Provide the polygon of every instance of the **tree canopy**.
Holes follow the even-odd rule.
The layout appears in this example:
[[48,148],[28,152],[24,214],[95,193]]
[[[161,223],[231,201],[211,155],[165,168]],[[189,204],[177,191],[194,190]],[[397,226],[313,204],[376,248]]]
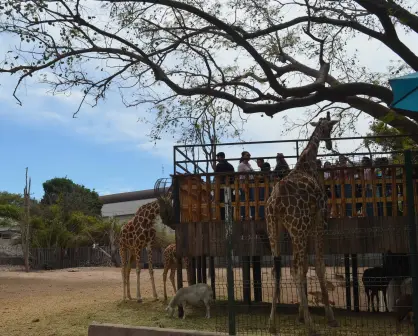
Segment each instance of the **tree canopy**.
[[[30,240],[32,247],[67,247],[89,245],[94,243],[109,244],[109,230],[119,230],[118,225],[111,225],[111,221],[101,217],[101,204],[97,193],[81,185],[75,183],[69,178],[54,178],[43,182],[44,195],[40,203],[36,199],[31,199]],[[24,200],[22,195],[1,191],[0,196],[0,225],[12,225],[18,226],[24,221]],[[21,240],[16,240],[17,244]]]
[[[226,114],[239,110],[246,114],[262,113],[269,116],[294,108],[303,107],[311,109],[313,114],[329,110],[343,118],[358,118],[359,113],[363,112],[403,132],[413,134],[413,140],[418,143],[418,130],[417,117],[407,112],[394,112],[389,109],[393,96],[388,84],[389,77],[418,70],[418,57],[402,35],[409,34],[416,37],[418,32],[418,17],[413,6],[415,1],[399,0],[343,0],[339,1],[313,0],[296,1],[238,0],[229,1],[213,0],[118,0],[108,1],[68,0],[25,2],[5,0],[0,7],[0,31],[5,38],[12,35],[21,41],[8,50],[0,67],[0,73],[16,74],[18,86],[25,79],[35,75],[51,86],[54,93],[78,90],[84,95],[80,103],[95,104],[106,96],[111,87],[118,89],[126,106],[151,105],[151,111],[162,110],[174,116],[179,106],[186,101],[193,106],[206,97],[222,107]],[[380,42],[393,56],[393,62],[388,68],[377,73],[359,63],[358,50],[366,46],[355,46],[357,37],[365,37]]]
[[98,193],[87,188],[85,186],[74,183],[71,179],[65,178],[53,178],[43,183],[44,195],[41,200],[42,205],[43,204],[51,205],[56,204],[60,201],[63,208],[67,213],[74,211],[80,211],[88,215],[100,215],[102,206]]

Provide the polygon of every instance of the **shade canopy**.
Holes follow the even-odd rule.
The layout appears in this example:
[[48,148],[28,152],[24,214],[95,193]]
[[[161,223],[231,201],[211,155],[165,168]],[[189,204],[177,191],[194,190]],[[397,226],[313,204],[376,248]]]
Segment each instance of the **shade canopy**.
[[418,72],[410,74],[396,78],[390,79],[389,83],[392,88],[393,94],[393,101],[390,107],[394,109],[416,112],[418,112]]

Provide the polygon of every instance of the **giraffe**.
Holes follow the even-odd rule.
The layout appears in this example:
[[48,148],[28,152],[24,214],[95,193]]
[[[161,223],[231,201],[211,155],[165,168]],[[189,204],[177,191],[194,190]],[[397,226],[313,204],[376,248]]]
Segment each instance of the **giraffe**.
[[[163,253],[163,259],[164,269],[163,273],[164,293],[164,300],[167,301],[167,297],[166,284],[168,270],[170,269],[170,280],[173,287],[174,293],[176,293],[176,288],[174,279],[177,266],[176,248],[176,244],[169,244],[165,249]],[[187,257],[183,257],[183,262],[185,267],[187,271],[187,278],[189,285],[190,283],[189,259]]]
[[152,261],[152,249],[155,245],[156,232],[155,227],[156,223],[161,222],[166,225],[172,227],[174,215],[172,205],[171,194],[163,196],[159,196],[155,201],[146,204],[139,207],[134,217],[122,227],[119,242],[119,251],[121,259],[121,269],[123,285],[123,300],[126,301],[126,297],[132,299],[130,292],[130,279],[131,263],[135,258],[136,264],[137,286],[137,301],[142,302],[140,290],[141,254],[143,248],[147,248],[149,272],[152,285],[153,296],[155,300],[159,299],[156,291]]
[[[320,285],[325,311],[329,326],[337,328],[338,322],[334,319],[334,314],[329,302],[329,297],[325,279],[325,266],[323,258],[323,238],[327,217],[327,196],[324,188],[319,181],[316,161],[320,139],[326,139],[326,148],[331,151],[332,145],[330,138],[332,128],[339,121],[331,120],[328,112],[327,118],[320,118],[318,122],[311,123],[315,128],[309,141],[299,158],[293,170],[285,177],[275,185],[266,205],[266,215],[267,229],[272,255],[276,258],[280,256],[280,246],[279,242],[281,230],[286,229],[291,237],[293,252],[293,263],[291,269],[291,275],[296,285],[299,299],[299,322],[304,322],[308,329],[309,335],[317,335],[309,312],[307,295],[304,288],[307,283],[306,275],[308,270],[307,254],[308,237],[311,233],[314,237],[316,272]],[[271,334],[276,334],[276,324],[275,320],[277,299],[279,295],[279,284],[276,280],[269,320],[269,330]]]

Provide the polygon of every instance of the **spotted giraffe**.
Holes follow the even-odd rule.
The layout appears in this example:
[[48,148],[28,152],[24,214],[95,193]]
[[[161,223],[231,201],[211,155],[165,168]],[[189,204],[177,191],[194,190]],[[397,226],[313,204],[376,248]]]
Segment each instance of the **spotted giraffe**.
[[[329,113],[326,118],[320,118],[319,122],[311,122],[315,129],[306,147],[300,156],[293,170],[285,177],[275,185],[266,205],[266,214],[267,230],[273,257],[280,257],[280,234],[282,230],[287,230],[291,236],[293,253],[293,263],[291,269],[291,274],[296,285],[299,299],[299,322],[304,322],[308,329],[309,335],[317,335],[309,312],[307,295],[304,288],[307,283],[306,275],[308,270],[307,252],[308,238],[311,234],[314,238],[316,271],[319,281],[328,324],[333,327],[338,327],[338,322],[334,319],[334,314],[329,302],[329,297],[325,279],[325,266],[323,258],[323,242],[324,228],[327,218],[327,196],[324,188],[319,179],[316,161],[320,139],[326,139],[326,148],[331,151],[332,147],[331,139],[329,140],[333,126],[338,122],[330,119]],[[275,320],[277,299],[279,295],[279,284],[276,280],[269,322],[269,329],[271,334],[277,334]]]
[[136,260],[137,290],[137,301],[142,303],[140,289],[141,255],[142,250],[146,247],[148,258],[148,264],[154,300],[158,300],[158,296],[156,291],[152,261],[152,249],[156,243],[156,224],[163,224],[171,227],[173,215],[173,210],[171,196],[171,195],[160,196],[154,201],[146,204],[139,207],[134,217],[122,227],[119,242],[119,251],[121,259],[121,269],[123,285],[123,300],[132,299],[130,292],[130,274],[132,261]]
[[[170,277],[169,277],[173,287],[174,293],[176,293],[176,288],[174,278],[177,267],[176,244],[169,244],[165,249],[163,253],[163,261],[164,269],[163,273],[164,293],[164,300],[167,301],[167,297],[166,284],[168,270],[170,269]],[[190,279],[189,260],[187,257],[183,257],[183,264],[187,271],[187,280],[190,285]]]

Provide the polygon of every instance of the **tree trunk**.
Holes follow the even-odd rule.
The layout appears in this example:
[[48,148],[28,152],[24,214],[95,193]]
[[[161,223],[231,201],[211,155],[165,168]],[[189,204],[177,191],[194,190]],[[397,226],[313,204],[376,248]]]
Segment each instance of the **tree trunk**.
[[29,273],[30,267],[29,253],[30,239],[30,198],[31,178],[28,179],[28,168],[26,168],[26,182],[24,190],[24,206],[25,210],[24,213],[24,218],[21,224],[22,249],[24,259],[25,271]]
[[117,257],[118,248],[117,245],[117,236],[115,227],[116,223],[115,219],[112,219],[111,228],[110,226],[109,235],[109,240],[111,252],[111,261],[112,263],[115,267],[119,267],[120,265],[119,259]]

